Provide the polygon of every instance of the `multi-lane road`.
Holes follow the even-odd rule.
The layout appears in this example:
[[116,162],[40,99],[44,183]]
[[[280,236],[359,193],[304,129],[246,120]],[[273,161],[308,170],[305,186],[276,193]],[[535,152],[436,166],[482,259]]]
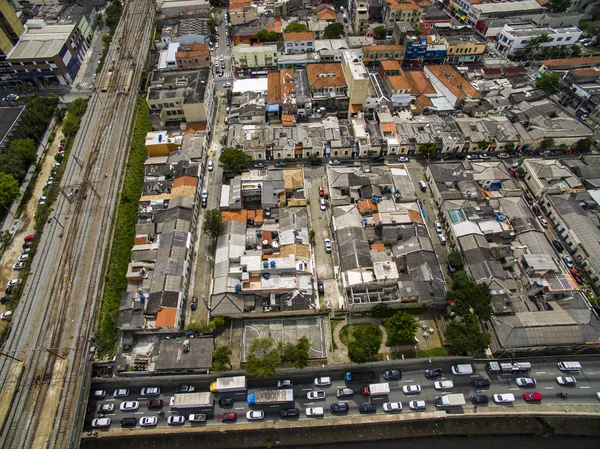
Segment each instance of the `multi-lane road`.
[[[438,410],[433,403],[434,397],[448,393],[463,393],[468,404],[452,411],[458,413],[474,410],[469,397],[478,394],[489,395],[490,402],[486,405],[478,405],[480,413],[491,412],[504,412],[523,413],[541,411],[545,413],[561,410],[568,406],[587,406],[600,413],[600,402],[596,396],[600,389],[600,361],[585,360],[582,371],[575,373],[562,373],[555,363],[534,363],[531,371],[526,374],[487,374],[484,364],[476,364],[474,374],[465,376],[452,376],[449,364],[436,364],[434,359],[431,364],[425,364],[417,369],[403,370],[401,380],[389,381],[391,394],[379,397],[363,395],[362,388],[370,383],[385,382],[381,368],[375,371],[376,379],[368,382],[345,382],[342,373],[327,374],[326,370],[317,376],[329,375],[333,381],[330,387],[314,387],[314,376],[300,375],[289,377],[293,381],[294,403],[279,405],[249,407],[246,401],[246,392],[215,394],[214,412],[207,422],[208,426],[219,425],[219,415],[224,412],[235,412],[239,422],[246,422],[246,412],[251,409],[264,410],[266,420],[275,421],[280,419],[279,411],[286,408],[298,408],[300,412],[299,420],[310,419],[305,415],[308,407],[325,407],[325,419],[335,419],[329,408],[332,403],[343,401],[349,404],[349,415],[359,415],[359,404],[367,403],[376,404],[378,414],[384,413],[381,405],[386,402],[402,402],[403,413],[415,413],[408,409],[409,400],[426,400],[426,410],[421,413]],[[171,378],[168,384],[156,378],[147,379],[147,384],[141,384],[139,379],[133,381],[123,379],[121,384],[96,382],[92,388],[107,390],[107,396],[102,400],[91,400],[85,428],[89,429],[92,419],[100,416],[97,411],[99,404],[114,403],[116,412],[104,415],[112,419],[111,431],[118,431],[120,420],[125,417],[157,416],[157,411],[147,409],[146,402],[149,398],[140,396],[140,387],[161,386],[161,398],[164,402],[164,415],[158,418],[158,427],[167,427],[167,417],[173,414],[187,415],[199,411],[194,409],[179,411],[169,409],[169,402],[174,393],[175,384]],[[269,388],[276,389],[276,379],[248,379],[248,392],[258,389]],[[517,398],[513,404],[501,405],[493,403],[492,395],[511,393]],[[137,411],[123,412],[118,409],[122,400],[139,401],[140,407]],[[534,377],[538,384],[532,388],[520,388],[515,381],[519,377]],[[559,376],[575,376],[578,385],[572,387],[560,386],[555,379]],[[435,380],[451,380],[455,386],[451,390],[439,391],[434,388]],[[336,399],[336,389],[348,386],[356,391],[353,396],[341,399]],[[535,403],[526,403],[523,398],[524,392],[538,392],[542,394],[542,401]],[[424,374],[426,368],[442,368],[443,374],[440,379],[427,379]],[[307,399],[307,392],[322,389],[326,394],[325,400],[313,401]],[[194,385],[197,392],[208,391],[209,383],[206,379],[190,383],[188,378],[185,383]],[[125,399],[115,399],[112,395],[114,388],[129,388],[130,396]],[[492,382],[489,388],[477,389],[472,386],[473,379],[486,378]],[[404,393],[402,387],[408,385],[421,385],[421,394],[408,395]],[[218,400],[223,397],[235,399],[232,406],[221,407]],[[556,394],[563,391],[568,392],[568,400],[561,399]]]

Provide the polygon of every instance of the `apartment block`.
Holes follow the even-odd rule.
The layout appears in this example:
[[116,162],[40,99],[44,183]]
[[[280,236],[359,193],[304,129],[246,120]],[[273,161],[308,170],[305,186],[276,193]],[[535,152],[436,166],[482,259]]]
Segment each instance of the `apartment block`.
[[571,46],[581,37],[582,31],[576,27],[559,28],[539,27],[531,25],[505,25],[499,34],[497,40],[496,47],[503,55],[513,55],[518,51],[526,48],[528,42],[532,39],[540,37],[542,35],[546,35],[552,40],[540,44],[541,47],[548,47]]

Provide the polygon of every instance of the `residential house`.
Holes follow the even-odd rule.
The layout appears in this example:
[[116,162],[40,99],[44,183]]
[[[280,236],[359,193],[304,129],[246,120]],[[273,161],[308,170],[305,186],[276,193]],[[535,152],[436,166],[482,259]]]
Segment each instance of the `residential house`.
[[392,22],[397,22],[406,21],[418,25],[422,14],[422,8],[413,0],[385,0],[384,9],[384,21],[387,26],[391,26]]
[[249,75],[257,75],[262,72],[274,70],[277,68],[278,56],[277,44],[252,45],[246,44],[238,44],[232,48],[231,57],[234,69],[238,73]]
[[284,33],[284,42],[285,54],[300,54],[313,52],[315,48],[315,38],[314,33],[309,31],[303,32],[290,32]]
[[311,64],[306,67],[306,72],[308,76],[308,82],[313,111],[318,111],[322,114],[326,113],[339,115],[342,118],[347,117],[349,108],[348,86],[340,63],[329,63],[325,64]]
[[395,60],[401,63],[404,61],[405,47],[401,45],[371,45],[363,47],[363,61],[366,65],[371,66],[377,63],[377,61],[391,60]]

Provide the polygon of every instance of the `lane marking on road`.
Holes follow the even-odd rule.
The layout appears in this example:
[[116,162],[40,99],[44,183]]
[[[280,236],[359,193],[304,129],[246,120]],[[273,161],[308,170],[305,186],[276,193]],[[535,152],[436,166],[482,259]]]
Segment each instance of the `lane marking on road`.
[[510,391],[519,391],[519,388],[510,388]]
[[279,406],[277,405],[271,405],[268,407],[273,408],[279,408]]
[[536,374],[546,374],[546,372],[538,372],[540,371],[536,372]]
[[312,388],[304,388],[306,389],[302,389],[301,391],[312,391]]
[[302,403],[303,406],[307,406],[311,405],[311,403]]
[[144,414],[144,412],[142,411],[138,411],[140,412],[134,412],[134,414]]
[[556,388],[554,387],[543,387],[547,390],[550,390]]
[[583,389],[589,389],[592,387],[588,386],[581,386],[578,388]]
[[235,410],[244,410],[244,407],[236,407]]
[[415,382],[413,380],[404,380],[405,383]]

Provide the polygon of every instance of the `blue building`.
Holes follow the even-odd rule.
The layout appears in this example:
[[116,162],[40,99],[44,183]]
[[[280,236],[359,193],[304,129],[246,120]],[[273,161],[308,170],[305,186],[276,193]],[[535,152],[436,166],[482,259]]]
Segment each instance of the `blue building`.
[[426,38],[418,38],[420,39],[407,40],[405,47],[405,53],[403,65],[406,67],[417,67],[426,65],[443,64],[447,56],[447,46],[443,44],[428,44]]

